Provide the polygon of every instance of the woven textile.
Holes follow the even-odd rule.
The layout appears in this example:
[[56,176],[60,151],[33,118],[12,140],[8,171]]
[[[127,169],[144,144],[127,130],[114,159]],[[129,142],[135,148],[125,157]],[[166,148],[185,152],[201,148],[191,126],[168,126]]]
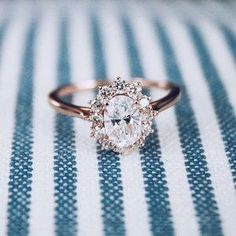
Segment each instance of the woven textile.
[[[185,236],[194,235],[216,236],[221,235],[236,236],[236,3],[203,2],[199,3],[177,2],[169,3],[154,1],[78,1],[42,1],[38,2],[18,1],[2,1],[0,5],[0,208],[0,236],[50,236],[54,235],[65,236],[79,235],[84,236],[146,236],[150,235],[165,236],[174,235]],[[174,107],[158,115],[153,124],[154,131],[147,139],[144,148],[123,156],[110,151],[103,151],[90,136],[89,122],[57,114],[48,105],[47,96],[50,91],[60,85],[72,83],[78,84],[89,79],[99,80],[108,78],[113,79],[118,76],[129,79],[136,76],[154,80],[168,80],[180,85],[183,91],[181,101]],[[70,99],[79,104],[86,105],[93,97],[95,93],[90,91]],[[160,96],[160,91],[149,91],[153,98]]]

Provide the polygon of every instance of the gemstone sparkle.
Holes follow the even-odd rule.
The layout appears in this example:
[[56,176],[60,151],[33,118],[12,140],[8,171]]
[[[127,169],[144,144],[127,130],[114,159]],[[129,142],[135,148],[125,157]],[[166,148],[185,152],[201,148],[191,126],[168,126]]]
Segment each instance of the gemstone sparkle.
[[104,121],[105,131],[114,145],[116,145],[119,149],[123,149],[128,147],[136,142],[139,138],[141,134],[142,129],[141,122],[141,115],[138,108],[134,103],[133,99],[125,95],[118,95],[110,99],[109,104],[104,112]]

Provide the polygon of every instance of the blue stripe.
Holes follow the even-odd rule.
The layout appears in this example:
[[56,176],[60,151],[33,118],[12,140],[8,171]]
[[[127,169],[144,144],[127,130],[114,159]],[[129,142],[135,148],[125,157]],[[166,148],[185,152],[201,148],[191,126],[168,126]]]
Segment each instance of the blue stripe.
[[[100,145],[97,145],[98,163],[99,172],[100,180],[100,184],[102,200],[101,199],[102,207],[102,215],[104,226],[104,231],[105,235],[110,235],[114,236],[119,235],[124,235],[125,233],[124,211],[123,200],[123,191],[121,179],[121,173],[119,156],[111,151],[106,151],[101,149]],[[103,79],[107,77],[106,74],[105,60],[99,26],[98,22],[98,18],[94,15],[92,15],[91,18],[92,37],[93,41],[94,58],[94,62],[96,78]]]
[[[140,150],[141,162],[143,174],[145,188],[150,220],[151,228],[153,235],[173,235],[174,233],[169,201],[168,190],[165,171],[163,162],[161,159],[161,151],[156,124],[154,122],[153,126],[154,132],[147,137],[146,142],[144,148]],[[138,52],[137,47],[130,23],[128,22],[127,18],[123,17],[122,22],[125,37],[131,74],[134,77],[145,77],[144,74],[140,59],[140,56]],[[146,91],[147,95],[150,91]]]
[[234,58],[235,61],[236,59],[236,38],[234,34],[232,32],[227,26],[223,24],[219,24],[220,27],[222,31],[228,46]]
[[13,236],[21,236],[28,235],[29,231],[29,221],[28,223],[30,208],[32,176],[32,163],[33,155],[32,151],[33,141],[33,129],[32,125],[33,113],[33,89],[34,67],[34,52],[35,38],[37,26],[36,22],[33,22],[28,30],[24,53],[22,61],[22,69],[18,84],[19,88],[18,90],[15,114],[15,127],[13,136],[12,153],[10,165],[9,188],[8,211],[8,235]]
[[[54,184],[55,182],[54,194],[56,203],[55,212],[55,227],[56,235],[69,236],[76,235],[77,231],[77,194],[76,189],[77,171],[75,139],[75,135],[73,119],[70,117],[59,114],[58,113],[56,117],[55,134],[55,138],[54,142],[55,146],[54,155]],[[58,60],[58,85],[69,84],[71,80],[69,61],[67,36],[68,38],[68,23],[66,18],[64,17],[61,22],[60,29],[59,59]],[[67,98],[70,100],[72,98]]]
[[[9,22],[7,21],[9,20],[5,20],[1,25],[0,30],[0,54],[2,51],[2,45],[4,40],[5,34],[6,36],[6,31],[8,27]],[[1,60],[1,56],[0,58]]]
[[233,107],[230,103],[228,95],[226,90],[223,84],[216,68],[213,62],[205,44],[200,33],[197,29],[193,24],[188,24],[188,29],[195,46],[196,50],[198,54],[202,69],[204,73],[205,77],[214,107],[221,133],[224,143],[226,155],[227,155],[231,170],[235,186],[236,188],[236,118]]
[[199,223],[200,231],[202,235],[223,235],[222,230],[218,207],[215,198],[214,192],[211,181],[211,177],[207,165],[206,157],[203,148],[199,129],[196,120],[194,112],[192,108],[190,98],[186,89],[172,46],[163,26],[158,20],[155,20],[155,24],[156,34],[161,44],[162,53],[163,53],[165,67],[170,80],[178,84],[182,84],[182,97],[180,102],[175,107],[175,111],[177,119],[179,135],[186,166],[188,180],[190,187],[193,200]]

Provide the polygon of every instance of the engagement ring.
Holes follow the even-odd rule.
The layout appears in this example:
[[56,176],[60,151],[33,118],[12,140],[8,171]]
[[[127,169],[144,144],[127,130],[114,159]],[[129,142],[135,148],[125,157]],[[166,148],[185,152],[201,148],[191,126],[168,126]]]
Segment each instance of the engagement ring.
[[[78,86],[68,85],[60,87],[51,93],[49,95],[49,102],[57,111],[66,115],[82,118],[91,122],[91,136],[96,138],[104,149],[111,149],[116,152],[120,153],[124,153],[134,148],[143,146],[146,138],[152,131],[152,123],[153,119],[157,114],[175,104],[178,100],[180,96],[180,88],[175,84],[168,82],[162,82],[150,81],[139,78],[133,78],[131,82],[127,82],[118,77],[115,81],[89,81]],[[90,102],[91,107],[79,106],[71,103],[62,98],[87,89],[98,89],[98,92],[94,100]],[[153,88],[169,90],[166,96],[152,102],[150,97],[143,94],[143,88],[149,89]]]

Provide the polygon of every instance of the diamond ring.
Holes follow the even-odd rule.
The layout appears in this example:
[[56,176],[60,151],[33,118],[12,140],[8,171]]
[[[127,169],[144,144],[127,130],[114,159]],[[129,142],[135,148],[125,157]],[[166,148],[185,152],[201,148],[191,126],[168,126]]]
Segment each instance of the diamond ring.
[[[162,82],[150,81],[139,78],[133,78],[131,82],[127,82],[119,77],[114,81],[89,81],[84,84],[80,84],[80,86],[68,85],[60,87],[49,94],[49,102],[57,111],[66,115],[82,118],[91,122],[91,136],[96,138],[104,149],[111,149],[116,152],[120,153],[124,153],[134,148],[143,146],[146,138],[152,131],[152,123],[153,119],[157,114],[175,104],[180,97],[180,88],[175,84],[167,82]],[[80,106],[75,105],[62,98],[87,89],[97,89],[98,91],[96,96],[90,103],[90,107]],[[143,88],[158,88],[170,91],[162,98],[151,102],[151,98],[143,93]]]

